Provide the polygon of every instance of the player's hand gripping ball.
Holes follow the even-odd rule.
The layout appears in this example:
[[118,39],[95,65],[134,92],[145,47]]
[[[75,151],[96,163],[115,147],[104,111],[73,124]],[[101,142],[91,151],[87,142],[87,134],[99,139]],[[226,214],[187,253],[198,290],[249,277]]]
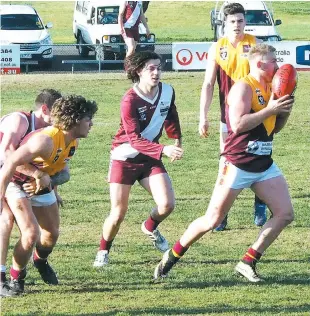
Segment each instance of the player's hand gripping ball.
[[297,85],[297,72],[295,68],[290,64],[284,64],[277,70],[273,78],[272,83],[272,90],[274,94],[276,99],[288,94],[289,95],[293,95]]

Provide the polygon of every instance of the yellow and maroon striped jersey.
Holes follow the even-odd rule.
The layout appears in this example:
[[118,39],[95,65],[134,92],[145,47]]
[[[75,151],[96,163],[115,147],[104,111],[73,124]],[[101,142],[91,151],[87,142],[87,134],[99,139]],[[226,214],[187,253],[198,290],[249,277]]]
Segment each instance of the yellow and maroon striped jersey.
[[63,131],[55,127],[48,127],[41,130],[40,129],[40,133],[45,134],[51,137],[53,141],[53,151],[51,155],[48,160],[38,157],[33,160],[33,164],[37,166],[41,171],[45,172],[51,176],[62,170],[74,154],[77,146],[77,142],[78,141],[74,140],[68,144],[68,146],[65,145],[65,140]]
[[[223,155],[233,164],[239,168],[251,172],[262,172],[266,170],[271,166],[273,161],[271,157],[272,153],[273,138],[276,121],[276,115],[268,116],[261,124],[250,130],[237,134],[232,131],[229,117],[229,113],[227,110],[226,117],[228,132],[228,136],[225,143],[225,147]],[[252,89],[251,109],[249,113],[254,113],[258,112],[266,107],[271,96],[271,84],[268,84],[266,90],[254,77],[249,74],[244,78],[240,80],[244,82]]]
[[[75,152],[77,145],[77,140],[71,141],[66,147],[64,135],[63,131],[55,127],[51,126],[31,132],[24,138],[20,145],[21,146],[27,142],[29,138],[38,133],[44,134],[49,136],[53,141],[53,151],[48,159],[44,159],[41,157],[37,157],[30,163],[35,166],[40,170],[52,176],[63,169],[68,161],[71,159]],[[16,171],[12,179],[12,182],[21,185],[26,182],[33,180],[33,178],[17,172]]]
[[245,34],[243,40],[238,43],[236,48],[232,45],[227,37],[220,38],[216,45],[216,54],[215,59],[218,66],[217,77],[219,88],[219,93],[221,112],[221,120],[224,124],[226,122],[225,117],[225,105],[227,96],[233,84],[238,80],[246,76],[249,72],[248,53],[251,47],[256,45],[256,39],[253,35]]

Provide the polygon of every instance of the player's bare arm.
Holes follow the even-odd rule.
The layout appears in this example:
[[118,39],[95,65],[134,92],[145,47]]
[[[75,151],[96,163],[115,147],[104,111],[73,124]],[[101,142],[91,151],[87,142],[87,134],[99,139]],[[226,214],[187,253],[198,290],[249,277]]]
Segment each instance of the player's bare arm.
[[232,131],[237,134],[250,130],[254,128],[263,122],[269,116],[273,115],[271,110],[266,108],[258,112],[254,113],[250,113],[251,109],[252,95],[252,91],[251,87],[247,84],[243,82],[237,82],[231,89],[229,93],[227,101],[229,106],[229,115]]
[[[3,199],[5,194],[6,189],[17,167],[17,166],[29,163],[35,158],[40,156],[44,159],[48,159],[52,153],[53,147],[53,143],[52,139],[48,136],[43,134],[37,134],[30,138],[25,144],[20,147],[14,152],[6,160],[2,168],[2,173],[0,179],[0,199]],[[36,178],[40,178],[40,173],[43,174],[41,171],[37,170],[34,176]]]
[[28,128],[29,124],[26,118],[16,113],[12,113],[9,117],[5,118],[1,125],[0,131],[3,132],[3,137],[0,145],[1,147],[2,152],[6,155],[8,155],[14,151],[15,151],[26,132]]
[[126,7],[126,1],[124,1],[120,4],[119,8],[118,23],[120,27],[121,32],[124,32],[124,25],[123,20]]
[[275,100],[273,93],[268,103],[267,107],[258,112],[254,113],[250,113],[251,109],[252,91],[249,85],[243,82],[237,82],[232,88],[229,93],[227,102],[229,106],[229,115],[232,129],[234,133],[238,134],[252,129],[256,127],[260,124],[267,118],[273,115],[276,115],[290,111],[292,104],[291,98],[287,95]]
[[[16,149],[19,145],[22,139],[26,133],[29,126],[27,119],[23,116],[17,113],[13,113],[5,119],[1,126],[1,130],[3,133],[3,137],[0,145],[1,147],[1,151],[7,156],[11,155]],[[16,171],[17,171],[26,175],[29,176],[37,175],[36,171],[37,169],[35,166],[27,164],[16,167]],[[40,187],[47,187],[50,181],[49,176],[46,174],[39,179],[38,179]]]
[[150,36],[150,32],[145,16],[143,10],[141,10],[141,12],[140,17],[141,21],[145,27],[146,29],[146,34],[148,38]]
[[202,87],[201,91],[200,104],[200,115],[199,132],[200,136],[205,137],[209,136],[208,135],[209,123],[208,118],[208,114],[212,100],[213,96],[214,88],[218,66],[215,59],[216,47],[216,43],[213,43],[208,53],[208,58],[204,81]]

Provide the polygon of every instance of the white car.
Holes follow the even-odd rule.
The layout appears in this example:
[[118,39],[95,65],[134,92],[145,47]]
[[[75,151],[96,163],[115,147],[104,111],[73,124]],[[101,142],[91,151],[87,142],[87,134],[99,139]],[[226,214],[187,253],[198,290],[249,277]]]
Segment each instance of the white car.
[[[123,59],[126,53],[126,47],[123,40],[118,22],[119,6],[121,0],[103,0],[99,1],[76,1],[75,4],[73,20],[73,32],[77,42],[77,47],[79,55],[83,57],[87,57],[90,51],[95,50],[97,59],[103,60],[108,59],[115,59],[119,58]],[[139,28],[140,37],[137,51],[146,50],[150,50],[154,51],[155,47],[155,35],[152,33],[148,39],[146,35],[146,30],[142,23],[140,23]]]
[[1,45],[20,44],[20,53],[21,61],[30,60],[34,60],[38,61],[39,65],[45,67],[51,67],[52,63],[53,55],[52,41],[48,29],[52,27],[52,23],[48,23],[44,25],[36,10],[32,7],[27,5],[0,5],[0,17],[1,21],[0,38]]
[[216,6],[214,10],[212,10],[210,15],[211,21],[211,26],[214,31],[214,40],[217,41],[221,37],[225,36],[225,30],[224,15],[223,11],[225,6],[229,3],[233,2],[237,2],[243,5],[245,12],[246,24],[244,32],[252,35],[264,41],[280,41],[282,40],[280,36],[277,31],[275,26],[279,25],[283,22],[280,20],[276,20],[274,21],[272,9],[269,9],[267,5],[264,1],[226,1],[222,3],[222,1],[218,1]]

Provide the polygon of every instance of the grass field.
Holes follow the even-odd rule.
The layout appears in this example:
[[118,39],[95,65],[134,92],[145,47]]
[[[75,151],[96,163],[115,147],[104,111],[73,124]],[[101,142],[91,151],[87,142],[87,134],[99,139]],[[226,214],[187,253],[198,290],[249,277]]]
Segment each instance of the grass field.
[[[26,296],[2,300],[2,315],[56,315],[116,315],[120,316],[155,315],[310,315],[309,214],[310,205],[309,182],[310,167],[309,160],[309,95],[310,73],[300,73],[295,105],[288,125],[275,139],[274,158],[286,176],[295,208],[296,218],[267,252],[258,267],[259,271],[267,280],[263,285],[253,285],[234,275],[233,268],[244,252],[256,237],[258,230],[253,224],[253,194],[248,191],[243,192],[232,208],[227,232],[209,234],[195,244],[172,272],[169,279],[160,284],[151,284],[152,273],[161,256],[140,231],[141,222],[147,217],[153,205],[152,198],[138,186],[133,187],[128,214],[111,251],[110,264],[105,270],[95,270],[92,266],[101,233],[102,220],[109,213],[109,198],[106,177],[108,168],[110,144],[119,123],[119,100],[130,85],[123,74],[113,75],[100,74],[82,75],[21,75],[17,77],[2,77],[2,115],[16,109],[31,109],[35,96],[41,88],[52,87],[66,93],[81,94],[98,102],[99,110],[88,139],[82,140],[78,151],[71,164],[71,181],[60,189],[66,205],[61,211],[61,237],[50,259],[58,273],[61,284],[55,287],[45,285],[40,279],[38,273],[30,266],[26,287]],[[217,174],[218,158],[218,123],[219,113],[217,96],[212,104],[211,119],[211,136],[207,139],[200,139],[197,134],[199,97],[204,73],[174,73],[164,74],[164,80],[175,87],[184,140],[184,159],[173,164],[164,159],[175,189],[177,202],[176,210],[160,227],[171,244],[177,240],[192,220],[203,214],[207,206]],[[15,228],[11,245],[17,241],[18,233]],[[161,143],[171,143],[164,136]]]
[[[215,1],[152,1],[146,14],[148,18],[151,31],[156,34],[157,42],[190,41],[213,41],[213,32],[210,27],[210,11],[215,5]],[[306,1],[273,1],[274,19],[282,19],[282,25],[278,26],[278,31],[284,40],[310,40],[310,23],[309,19],[310,11],[310,2]],[[20,1],[2,1],[2,3],[25,3],[33,5],[37,9],[45,24],[48,22],[53,22],[54,26],[51,32],[54,43],[74,43],[75,39],[73,35],[72,26],[74,5],[74,1],[30,1],[26,2]]]

